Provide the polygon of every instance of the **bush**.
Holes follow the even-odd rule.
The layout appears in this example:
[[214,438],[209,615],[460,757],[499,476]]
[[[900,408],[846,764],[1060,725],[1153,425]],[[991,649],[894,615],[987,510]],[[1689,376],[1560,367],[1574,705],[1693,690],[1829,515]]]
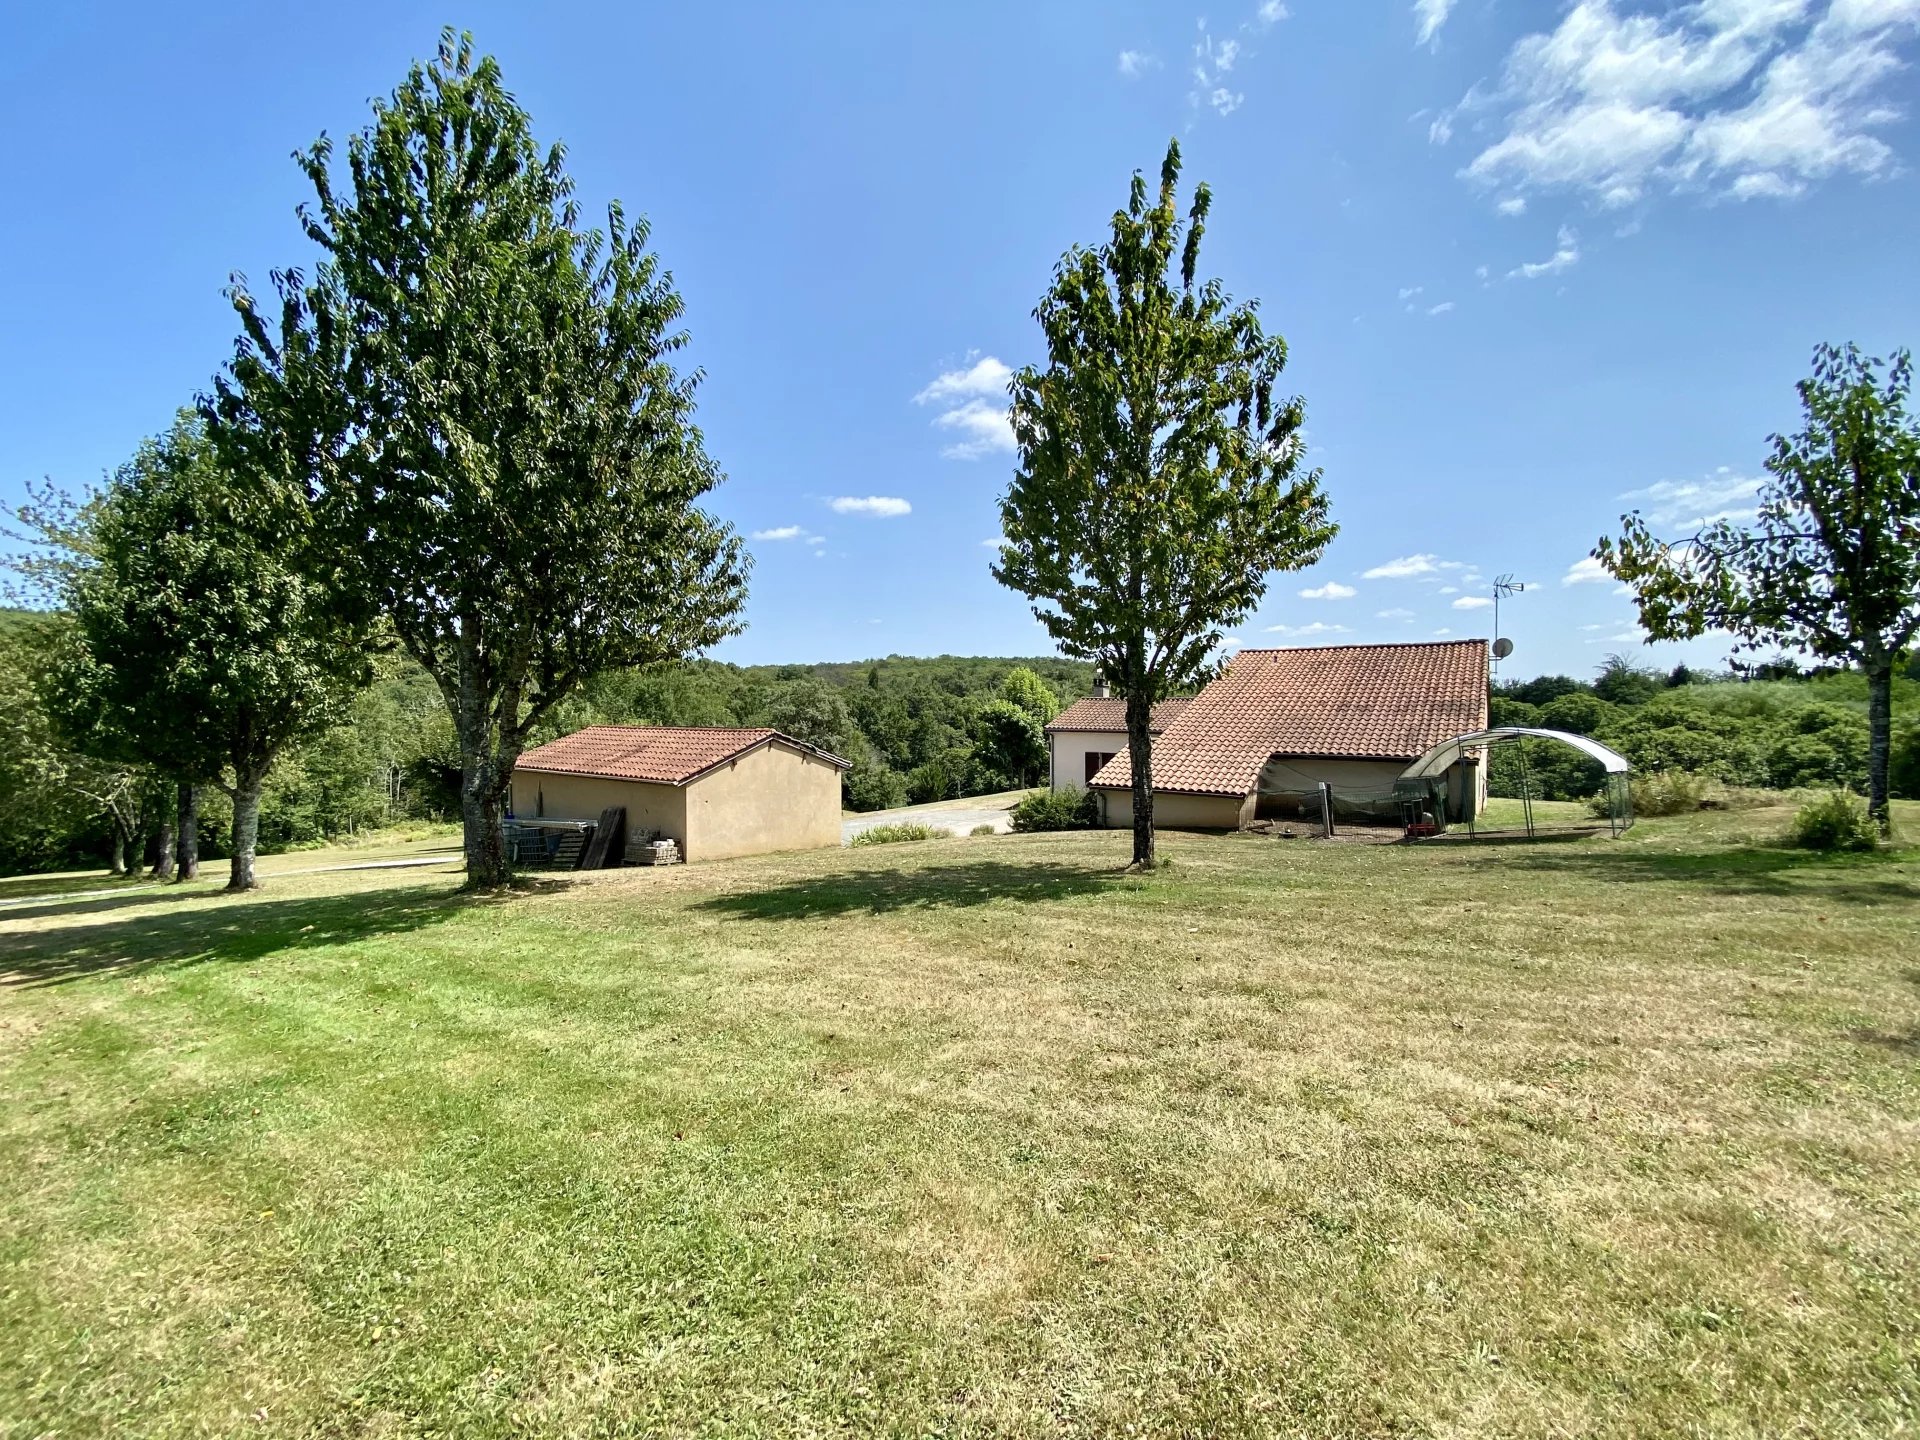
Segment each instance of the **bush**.
[[1874,849],[1880,839],[1863,799],[1847,791],[1836,790],[1806,804],[1796,815],[1788,831],[1787,842],[1801,848],[1822,851],[1860,851]]
[[1012,830],[1024,833],[1090,828],[1097,824],[1097,798],[1073,786],[1059,791],[1040,791],[1028,796],[1013,808],[1011,815]]
[[942,828],[937,828],[917,823],[900,823],[872,827],[856,835],[850,843],[854,847],[870,846],[937,839],[952,838],[952,831]]
[[982,824],[974,827],[969,833],[973,837],[991,836],[999,833],[996,826],[992,824]]
[[1633,775],[1628,779],[1633,815],[1653,817],[1670,816],[1696,812],[1702,808],[1708,794],[1709,777],[1682,771],[1659,771],[1644,775]]
[[867,811],[893,809],[907,803],[907,785],[905,777],[880,762],[865,761],[854,764],[845,777],[844,785],[847,808],[857,811]]

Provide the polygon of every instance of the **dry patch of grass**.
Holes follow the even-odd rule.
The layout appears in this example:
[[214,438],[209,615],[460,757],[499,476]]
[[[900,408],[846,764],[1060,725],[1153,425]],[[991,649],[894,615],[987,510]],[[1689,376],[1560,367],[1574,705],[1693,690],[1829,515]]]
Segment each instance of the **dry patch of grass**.
[[400,871],[289,877],[257,897],[116,897],[0,917],[0,1314],[13,1363],[0,1378],[0,1414],[21,1433],[721,1434],[1886,1435],[1913,1428],[1920,1401],[1920,970],[1920,852],[1834,860],[1757,845],[1785,816],[1753,812],[1644,823],[1624,838],[1506,846],[1367,847],[1166,836],[1170,870],[1124,875],[1126,836],[1096,833],[813,854],[542,881],[508,900],[462,900],[447,879]]

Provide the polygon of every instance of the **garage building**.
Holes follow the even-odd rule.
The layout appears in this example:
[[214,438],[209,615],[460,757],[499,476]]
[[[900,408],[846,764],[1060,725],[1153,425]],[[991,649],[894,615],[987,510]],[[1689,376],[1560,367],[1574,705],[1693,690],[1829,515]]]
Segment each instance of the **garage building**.
[[769,728],[592,726],[524,753],[515,768],[511,793],[513,815],[520,819],[595,821],[608,807],[625,807],[628,836],[673,839],[686,861],[703,861],[779,851],[832,847],[841,844],[841,778],[850,762]]

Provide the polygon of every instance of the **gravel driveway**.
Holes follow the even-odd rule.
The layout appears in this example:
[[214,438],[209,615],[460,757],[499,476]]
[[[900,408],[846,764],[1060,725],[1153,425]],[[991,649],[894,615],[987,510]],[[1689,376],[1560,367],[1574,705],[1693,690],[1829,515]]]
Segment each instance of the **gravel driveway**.
[[996,831],[1003,832],[1010,830],[1009,812],[1014,802],[1006,801],[990,805],[970,804],[964,801],[954,801],[950,806],[914,808],[866,813],[843,821],[842,845],[850,843],[857,834],[880,825],[915,823],[952,831],[956,835],[966,835],[980,825],[993,825]]

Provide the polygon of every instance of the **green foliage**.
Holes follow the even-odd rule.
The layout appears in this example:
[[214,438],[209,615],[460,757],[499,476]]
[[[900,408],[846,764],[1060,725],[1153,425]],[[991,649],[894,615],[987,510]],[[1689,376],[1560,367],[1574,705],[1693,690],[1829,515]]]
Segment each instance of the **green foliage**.
[[1040,791],[1026,797],[1010,812],[1013,831],[1022,833],[1092,828],[1098,824],[1097,797],[1091,792],[1084,792],[1074,786],[1058,791]]
[[767,706],[766,723],[797,740],[816,746],[842,758],[852,758],[861,747],[848,707],[840,695],[821,681],[809,677],[791,681],[780,689]]
[[1796,847],[1820,851],[1865,851],[1874,849],[1881,840],[1881,829],[1861,798],[1847,791],[1835,790],[1804,805],[1791,823],[1787,838]]
[[999,832],[996,826],[990,823],[975,825],[969,832],[969,836],[976,838],[997,835]]
[[1557,697],[1540,707],[1538,724],[1542,727],[1590,737],[1598,735],[1619,712],[1619,707],[1602,698],[1596,693],[1571,692]]
[[1027,712],[1042,727],[1052,721],[1061,709],[1058,697],[1040,676],[1027,667],[1021,666],[1009,671],[1001,685],[1001,698]]
[[500,809],[514,761],[543,717],[597,671],[683,657],[738,631],[748,561],[736,536],[696,504],[722,479],[693,424],[695,378],[675,370],[683,303],[647,245],[647,226],[610,207],[606,231],[581,230],[559,147],[542,152],[495,64],[448,31],[433,63],[415,68],[349,144],[342,173],[325,138],[299,160],[316,193],[302,223],[326,256],[311,277],[278,273],[280,324],[270,328],[243,287],[233,294],[245,330],[217,408],[223,427],[263,474],[290,486],[314,485],[338,580],[381,615],[446,696],[461,747],[469,884],[495,886],[507,877]]
[[1041,722],[1032,712],[1006,700],[994,700],[982,706],[976,714],[973,727],[976,744],[974,763],[981,770],[980,785],[983,790],[1029,787],[1045,774],[1049,751]]
[[1910,415],[1911,356],[1899,351],[1886,369],[1851,346],[1820,345],[1813,356],[1813,375],[1798,385],[1804,424],[1798,434],[1773,436],[1756,518],[1746,529],[1722,518],[1678,544],[1655,538],[1637,512],[1625,517],[1619,540],[1601,539],[1594,553],[1611,573],[1633,587],[1643,627],[1656,639],[1688,638],[1714,630],[1730,631],[1745,650],[1782,647],[1860,666],[1868,685],[1869,805],[1883,829],[1888,823],[1892,678],[1920,627],[1920,424]]
[[50,711],[75,748],[106,761],[139,763],[171,778],[218,784],[234,802],[231,888],[249,889],[261,787],[274,761],[290,746],[319,735],[343,715],[352,694],[370,678],[369,636],[338,604],[338,592],[315,567],[307,538],[311,517],[303,493],[261,484],[211,445],[199,420],[189,414],[117,472],[93,518],[88,549],[64,575],[62,598],[74,619],[48,689]]
[[1691,813],[1701,810],[1709,791],[1709,781],[1705,776],[1681,771],[1658,771],[1630,777],[1629,790],[1634,816],[1659,817]]
[[997,580],[1034,600],[1034,614],[1065,653],[1099,662],[1135,717],[1135,862],[1148,863],[1153,851],[1147,706],[1200,675],[1230,627],[1257,606],[1271,573],[1313,564],[1334,534],[1318,472],[1302,469],[1304,404],[1275,393],[1287,356],[1284,340],[1264,333],[1252,304],[1232,304],[1219,281],[1197,279],[1198,254],[1212,197],[1205,184],[1196,188],[1183,230],[1176,206],[1180,151],[1170,143],[1152,205],[1143,175],[1135,174],[1127,207],[1113,215],[1108,243],[1067,252],[1036,312],[1047,345],[1046,364],[1017,372],[1010,385],[1018,464],[1001,506],[1004,543],[992,567]]
[[856,835],[850,843],[854,848],[939,839],[952,838],[952,831],[916,823],[898,823],[873,827]]
[[1593,687],[1593,694],[1603,701],[1617,705],[1638,705],[1650,700],[1665,687],[1658,673],[1635,663],[1626,656],[1611,654],[1606,657]]
[[906,778],[881,762],[856,762],[846,778],[844,789],[847,808],[861,812],[896,808],[909,802]]

